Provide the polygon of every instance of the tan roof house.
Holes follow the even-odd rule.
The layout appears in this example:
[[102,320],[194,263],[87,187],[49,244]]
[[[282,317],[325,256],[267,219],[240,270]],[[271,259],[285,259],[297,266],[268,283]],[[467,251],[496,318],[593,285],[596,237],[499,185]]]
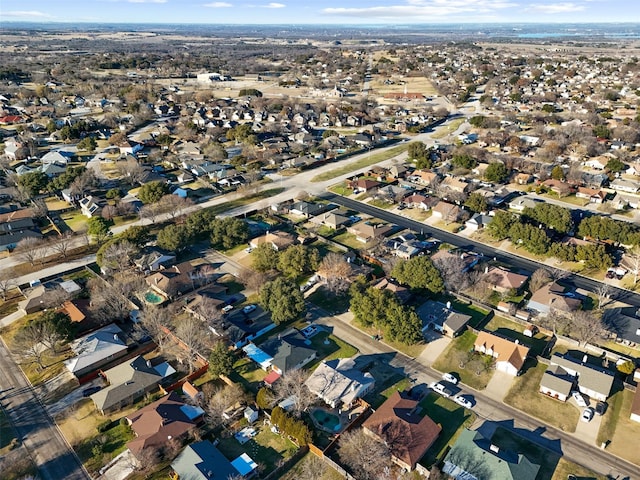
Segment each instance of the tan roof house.
[[466,193],[469,187],[468,183],[458,178],[453,177],[449,176],[451,177],[447,177],[443,180],[441,185],[455,192]]
[[582,301],[569,293],[565,293],[565,287],[553,282],[542,287],[533,294],[527,305],[527,308],[535,310],[542,314],[548,314],[552,309],[557,311],[568,312],[576,310],[581,307]]
[[590,203],[595,203],[599,204],[603,203],[605,199],[607,194],[601,190],[584,187],[578,187],[576,193],[576,197],[581,198],[588,199]]
[[182,295],[196,288],[194,282],[197,278],[197,273],[195,267],[189,262],[182,263],[156,272],[151,275],[146,277],[145,280],[150,287],[154,290],[168,298],[173,298],[178,295]]
[[356,240],[362,243],[367,243],[371,241],[385,237],[388,234],[393,230],[391,226],[382,224],[373,224],[366,222],[360,222],[348,228],[347,231],[356,236]]
[[496,359],[496,369],[515,376],[520,372],[529,353],[529,348],[525,346],[497,336],[485,331],[481,331],[478,336],[474,344],[474,350],[483,354],[490,355]]
[[281,251],[293,245],[296,240],[295,236],[289,233],[280,231],[268,232],[264,235],[255,238],[250,241],[251,247],[255,248],[264,243],[270,244],[275,251]]
[[495,291],[502,292],[507,292],[511,290],[519,291],[527,281],[529,277],[512,272],[500,267],[492,267],[486,271],[485,276]]
[[411,398],[407,393],[395,391],[363,424],[364,431],[385,443],[390,448],[393,462],[408,470],[413,470],[418,462],[433,444],[443,428],[426,415],[419,415],[419,402]]
[[447,222],[456,222],[460,217],[462,211],[459,206],[443,201],[439,201],[432,209],[432,215],[437,218],[439,218]]

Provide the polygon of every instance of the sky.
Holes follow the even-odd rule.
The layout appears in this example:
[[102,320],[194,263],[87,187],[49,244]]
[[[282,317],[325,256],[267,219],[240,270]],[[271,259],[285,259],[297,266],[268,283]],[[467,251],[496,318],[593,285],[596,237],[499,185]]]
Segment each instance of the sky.
[[249,24],[399,24],[422,23],[578,23],[605,22],[640,22],[640,0],[634,0],[277,0],[13,0],[0,0],[0,29],[4,22],[15,21],[45,22],[156,23]]

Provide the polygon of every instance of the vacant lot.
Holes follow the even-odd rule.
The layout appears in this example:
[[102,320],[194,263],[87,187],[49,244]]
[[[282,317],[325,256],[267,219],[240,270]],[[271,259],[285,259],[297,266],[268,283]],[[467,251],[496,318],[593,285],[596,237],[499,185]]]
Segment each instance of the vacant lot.
[[640,423],[635,422],[630,419],[631,405],[633,401],[634,393],[629,390],[623,390],[614,394],[609,400],[609,407],[605,415],[599,431],[598,439],[598,443],[610,440],[607,450],[636,464],[640,464],[640,448],[630,448],[631,445],[637,445],[640,435]]
[[[551,398],[538,392],[541,379],[546,369],[546,365],[541,363],[531,367],[522,375],[514,379],[512,387],[506,396],[504,402],[529,414],[538,418],[547,423],[567,432],[575,432],[577,421],[578,423],[579,411],[574,406]],[[529,359],[528,362],[535,362],[535,360]]]
[[460,366],[462,361],[464,365],[468,365],[473,361],[480,362],[484,360],[482,355],[469,353],[473,348],[477,335],[470,331],[467,331],[460,336],[454,339],[436,361],[433,365],[433,368],[442,372],[450,372],[454,371],[458,373],[462,382],[467,385],[477,390],[481,390],[485,389],[493,374],[493,370],[489,369],[482,370],[479,376],[476,369],[468,369]]
[[434,393],[429,393],[420,403],[420,407],[423,409],[422,414],[428,415],[434,422],[441,425],[442,431],[440,435],[434,444],[426,453],[420,462],[423,465],[430,466],[439,461],[449,448],[457,439],[461,431],[473,424],[477,417],[473,412],[458,405],[452,401]]

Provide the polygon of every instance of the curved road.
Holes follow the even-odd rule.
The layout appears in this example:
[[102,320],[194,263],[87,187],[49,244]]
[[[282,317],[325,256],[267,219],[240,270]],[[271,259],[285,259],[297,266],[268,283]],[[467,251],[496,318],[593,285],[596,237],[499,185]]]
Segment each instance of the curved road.
[[[339,205],[368,214],[380,219],[436,238],[444,242],[460,247],[472,247],[474,251],[523,270],[532,272],[546,265],[530,259],[518,256],[446,231],[438,229],[415,220],[407,218],[367,204],[330,193],[323,193],[321,197]],[[562,281],[576,288],[580,288],[590,291],[594,291],[603,283],[577,274],[571,273]],[[609,285],[611,289],[611,297],[640,308],[640,294]]]
[[4,342],[0,338],[0,401],[21,441],[38,469],[40,477],[44,480],[89,480],[90,476],[85,471],[75,453],[66,442],[61,433],[44,408],[27,379],[12,358]]

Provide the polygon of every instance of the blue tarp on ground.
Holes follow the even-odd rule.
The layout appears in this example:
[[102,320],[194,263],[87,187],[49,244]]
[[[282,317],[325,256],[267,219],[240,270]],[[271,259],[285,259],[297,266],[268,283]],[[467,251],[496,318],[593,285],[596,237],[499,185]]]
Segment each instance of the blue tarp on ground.
[[267,370],[271,364],[273,358],[252,343],[250,343],[241,349],[246,353],[249,358],[261,366],[262,369]]

